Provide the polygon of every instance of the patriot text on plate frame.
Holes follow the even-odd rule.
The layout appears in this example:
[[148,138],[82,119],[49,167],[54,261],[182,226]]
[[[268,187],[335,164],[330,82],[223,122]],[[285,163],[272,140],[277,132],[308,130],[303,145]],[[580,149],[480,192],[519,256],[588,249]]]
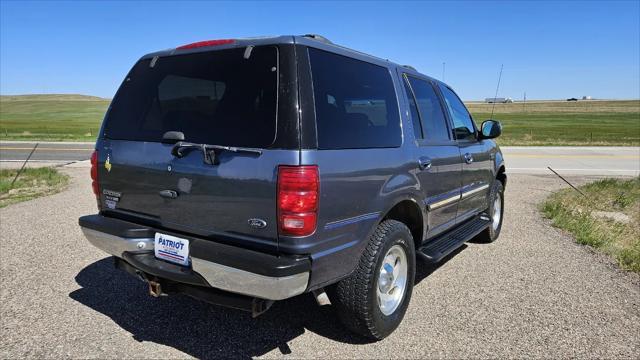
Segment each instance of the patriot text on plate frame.
[[165,234],[157,233],[155,235],[155,245],[154,249],[156,258],[165,260],[185,266],[189,265],[189,240]]

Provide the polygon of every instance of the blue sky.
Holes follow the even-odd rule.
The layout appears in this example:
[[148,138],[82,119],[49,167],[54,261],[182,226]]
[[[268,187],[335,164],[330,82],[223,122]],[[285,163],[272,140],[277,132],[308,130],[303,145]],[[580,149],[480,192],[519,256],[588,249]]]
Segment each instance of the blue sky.
[[500,64],[505,64],[499,96],[521,99],[526,90],[528,100],[576,97],[587,95],[599,98],[640,98],[640,1],[502,2],[238,2],[23,2],[2,0],[0,6],[0,94],[42,93],[76,93],[112,97],[127,71],[142,54],[199,40],[267,35],[320,33],[337,43],[401,63],[412,65],[422,72],[437,78],[442,78],[442,63],[446,62],[445,81],[454,87],[464,99],[480,99],[494,95]]

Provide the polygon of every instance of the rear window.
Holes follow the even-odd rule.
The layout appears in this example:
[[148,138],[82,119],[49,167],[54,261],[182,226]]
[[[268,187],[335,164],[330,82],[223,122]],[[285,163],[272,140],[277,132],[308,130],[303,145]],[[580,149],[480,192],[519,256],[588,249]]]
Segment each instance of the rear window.
[[123,84],[112,104],[105,127],[105,136],[112,139],[159,142],[166,131],[182,131],[187,142],[249,147],[267,147],[274,142],[276,130],[278,55],[276,46],[255,47],[245,59],[245,48],[163,57],[158,58],[152,66],[152,59],[142,60],[136,64]]
[[318,143],[319,149],[399,147],[402,140],[397,100],[392,80],[387,68],[309,47],[309,53],[312,73]]

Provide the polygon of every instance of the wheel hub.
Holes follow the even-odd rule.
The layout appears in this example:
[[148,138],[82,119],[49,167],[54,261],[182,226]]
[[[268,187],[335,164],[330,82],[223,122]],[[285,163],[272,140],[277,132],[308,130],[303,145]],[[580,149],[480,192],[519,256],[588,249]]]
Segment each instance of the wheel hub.
[[501,199],[501,195],[497,194],[495,199],[494,202],[492,218],[492,226],[493,230],[497,230],[500,224],[501,220],[501,214],[502,216],[501,208],[502,204]]
[[406,289],[407,274],[408,270],[407,263],[407,257],[405,251],[400,245],[393,245],[386,254],[379,270],[378,283],[376,289],[378,304],[381,311],[384,315],[390,315],[396,310],[401,303]]

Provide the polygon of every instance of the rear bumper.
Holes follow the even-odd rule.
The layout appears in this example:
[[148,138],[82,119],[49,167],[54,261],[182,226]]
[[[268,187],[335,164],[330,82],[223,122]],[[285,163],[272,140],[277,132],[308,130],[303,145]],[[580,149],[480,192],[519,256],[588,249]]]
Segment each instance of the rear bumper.
[[[282,300],[302,293],[307,289],[311,265],[308,257],[291,257],[277,256],[217,243],[211,240],[195,238],[181,234],[172,234],[189,239],[191,267],[183,267],[157,259],[153,256],[155,229],[121,220],[98,215],[90,215],[79,218],[79,224],[87,240],[96,247],[127,262],[131,266],[145,273],[180,283],[214,288],[238,294],[270,300]],[[171,233],[161,229],[161,233]]]

